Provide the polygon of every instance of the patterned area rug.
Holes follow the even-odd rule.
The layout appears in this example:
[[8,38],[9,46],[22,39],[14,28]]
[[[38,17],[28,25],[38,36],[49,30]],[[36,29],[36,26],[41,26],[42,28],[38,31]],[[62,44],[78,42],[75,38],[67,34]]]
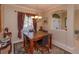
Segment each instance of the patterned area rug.
[[[50,53],[46,52],[44,53],[47,54],[71,54],[71,53],[64,50],[54,45],[53,44],[53,49],[50,50]],[[22,47],[23,45],[21,41],[20,43],[16,43],[14,49],[14,54],[27,54],[29,53],[25,52],[24,48]],[[41,54],[41,52],[40,51],[36,52],[38,51],[34,51],[34,54]]]

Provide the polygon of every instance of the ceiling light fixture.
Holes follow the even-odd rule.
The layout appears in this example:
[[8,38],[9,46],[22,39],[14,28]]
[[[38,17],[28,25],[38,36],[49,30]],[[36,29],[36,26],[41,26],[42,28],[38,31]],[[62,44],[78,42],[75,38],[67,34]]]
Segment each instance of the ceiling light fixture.
[[35,15],[37,16],[32,16],[32,19],[42,19],[42,16],[39,16]]

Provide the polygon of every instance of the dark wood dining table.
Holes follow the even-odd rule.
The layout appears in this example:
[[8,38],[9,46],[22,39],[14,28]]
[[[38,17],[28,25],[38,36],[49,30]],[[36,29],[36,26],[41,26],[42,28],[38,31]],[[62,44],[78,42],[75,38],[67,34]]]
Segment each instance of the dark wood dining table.
[[48,40],[48,45],[51,50],[52,46],[51,48],[52,42],[52,34],[51,34],[47,32],[39,31],[35,33],[34,34],[32,38],[29,38],[30,44],[29,52],[32,53],[34,52],[34,46],[35,42],[36,42],[42,39],[43,37],[48,35],[49,39]]

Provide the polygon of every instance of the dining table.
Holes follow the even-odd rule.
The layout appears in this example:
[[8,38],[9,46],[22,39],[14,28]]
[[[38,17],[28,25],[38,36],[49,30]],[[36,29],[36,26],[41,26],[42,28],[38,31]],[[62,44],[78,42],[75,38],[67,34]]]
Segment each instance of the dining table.
[[[30,42],[29,53],[33,53],[34,51],[34,46],[35,42],[36,42],[43,39],[43,37],[48,35],[49,39],[48,40],[48,45],[51,50],[52,46],[52,34],[47,32],[39,31],[35,33],[33,32],[29,34],[24,33],[24,35],[26,35],[29,39]],[[29,36],[30,35],[32,36]]]

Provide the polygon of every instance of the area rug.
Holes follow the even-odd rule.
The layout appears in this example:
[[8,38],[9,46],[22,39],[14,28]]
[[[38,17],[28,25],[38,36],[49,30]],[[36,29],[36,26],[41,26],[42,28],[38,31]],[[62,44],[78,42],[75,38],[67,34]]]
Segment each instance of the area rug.
[[[52,45],[53,47],[50,51],[50,53],[46,52],[45,54],[71,54],[71,53],[64,50],[54,45]],[[24,50],[23,46],[23,43],[21,42],[17,43],[16,42],[14,49],[14,54],[29,54]],[[40,51],[36,52],[38,51],[34,51],[34,54],[41,54],[41,52]]]

